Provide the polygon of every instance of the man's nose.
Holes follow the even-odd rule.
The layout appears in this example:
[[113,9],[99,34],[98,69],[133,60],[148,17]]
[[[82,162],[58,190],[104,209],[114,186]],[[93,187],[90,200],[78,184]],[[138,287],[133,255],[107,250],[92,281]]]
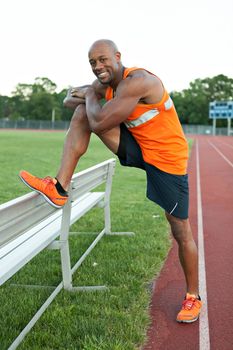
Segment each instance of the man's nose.
[[100,70],[104,67],[103,63],[102,63],[99,61],[96,62],[96,67],[95,68],[96,70]]

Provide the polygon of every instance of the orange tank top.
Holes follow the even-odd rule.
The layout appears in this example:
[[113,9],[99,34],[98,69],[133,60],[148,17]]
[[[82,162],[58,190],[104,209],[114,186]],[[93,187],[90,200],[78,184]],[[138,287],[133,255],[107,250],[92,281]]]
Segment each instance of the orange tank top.
[[[131,114],[124,123],[128,129],[132,134],[141,148],[144,161],[155,166],[165,172],[178,175],[183,175],[187,173],[188,145],[172,100],[165,89],[161,102],[154,104],[142,104],[138,103]],[[113,98],[113,89],[108,86],[105,97],[107,101]],[[125,69],[123,79],[127,77],[129,73],[142,68],[133,67]]]

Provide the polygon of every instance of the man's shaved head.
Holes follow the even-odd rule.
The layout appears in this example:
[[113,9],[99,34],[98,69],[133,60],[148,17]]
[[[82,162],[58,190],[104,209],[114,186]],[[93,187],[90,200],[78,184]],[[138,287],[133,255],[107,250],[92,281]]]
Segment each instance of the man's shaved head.
[[112,40],[106,39],[102,39],[95,41],[91,46],[88,53],[90,56],[90,52],[94,49],[101,47],[105,47],[112,50],[113,53],[119,52],[119,51],[116,45]]

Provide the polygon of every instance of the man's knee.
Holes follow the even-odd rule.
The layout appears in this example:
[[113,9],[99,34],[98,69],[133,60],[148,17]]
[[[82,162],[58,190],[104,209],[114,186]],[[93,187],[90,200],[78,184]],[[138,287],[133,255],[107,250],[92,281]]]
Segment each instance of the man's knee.
[[165,211],[165,214],[167,219],[171,226],[172,225],[182,225],[188,222],[188,219],[182,219],[174,216],[170,214]]
[[171,227],[171,230],[174,237],[178,243],[183,241],[183,242],[188,240],[193,239],[189,222],[189,219],[181,219],[173,216],[167,213],[165,213],[166,215],[166,217]]
[[112,129],[104,132],[96,133],[96,134],[101,140],[112,152],[116,154],[118,150],[120,141],[120,129],[119,127],[115,127]]
[[72,118],[72,120],[76,121],[76,120],[88,117],[86,115],[86,109],[84,104],[80,104],[79,107],[78,105],[74,111]]
[[80,128],[81,126],[82,128],[84,127],[89,129],[89,125],[87,117],[85,105],[84,104],[80,104],[75,110],[72,117],[70,124],[70,127],[74,128],[76,127]]

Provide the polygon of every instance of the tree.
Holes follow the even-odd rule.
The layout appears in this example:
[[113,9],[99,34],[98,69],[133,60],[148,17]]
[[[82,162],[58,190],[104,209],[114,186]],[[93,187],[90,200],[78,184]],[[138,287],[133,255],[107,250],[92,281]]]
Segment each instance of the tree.
[[35,83],[33,85],[33,93],[46,92],[50,94],[53,94],[55,91],[57,87],[57,85],[49,79],[45,77],[38,77],[35,79]]
[[[15,91],[14,90],[12,99],[13,107],[11,115],[12,116],[18,115],[24,119],[47,120],[51,120],[52,110],[55,109],[59,109],[56,99],[55,91],[57,86],[50,79],[43,77],[36,77],[34,84],[18,84]],[[56,119],[59,119],[62,114],[57,112]]]
[[179,116],[182,123],[193,124],[207,124],[211,122],[209,118],[209,102],[214,101],[233,100],[233,79],[227,77],[221,74],[212,78],[197,79],[190,83],[189,88],[182,91],[181,93],[177,92],[172,92],[171,95],[174,101]]
[[9,118],[11,112],[10,105],[10,98],[8,96],[4,96],[0,95],[0,118]]
[[57,113],[60,113],[60,119],[63,120],[70,120],[72,116],[73,113],[74,112],[67,108],[64,108],[63,105],[63,101],[66,96],[68,88],[67,89],[63,89],[60,93],[56,94],[55,92],[54,96],[55,94],[55,99],[57,103]]
[[29,101],[28,102],[28,110],[30,111],[27,119],[42,120],[51,120],[52,111],[54,107],[54,102],[53,95],[50,94],[42,91],[42,92],[32,94]]
[[210,101],[215,101],[220,100],[218,101],[228,100],[232,100],[233,98],[233,79],[229,78],[226,76],[221,74],[212,78],[207,78],[203,80],[203,85],[205,86],[207,95],[209,97]]
[[[63,106],[63,102],[68,89],[64,89],[58,93],[56,91],[56,84],[46,77],[37,77],[33,84],[29,84],[19,83],[13,93],[13,97],[0,96],[0,118],[21,119],[51,120],[52,116],[52,111],[55,110],[56,120],[70,120],[73,112]],[[214,101],[229,100],[233,100],[233,79],[221,74],[212,78],[196,79],[190,83],[189,88],[180,92],[174,91],[169,93],[174,101],[178,114],[182,123],[191,124],[206,124],[211,123],[209,116],[209,102]],[[225,123],[219,120],[219,125]]]

